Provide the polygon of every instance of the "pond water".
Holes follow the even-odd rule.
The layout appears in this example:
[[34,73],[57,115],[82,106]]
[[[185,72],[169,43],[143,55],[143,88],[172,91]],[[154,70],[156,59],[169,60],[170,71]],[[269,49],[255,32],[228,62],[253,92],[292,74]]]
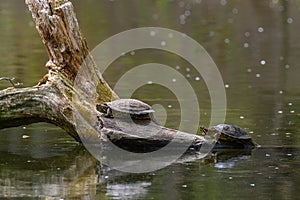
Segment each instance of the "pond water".
[[[220,151],[201,159],[175,163],[167,167],[150,173],[132,174],[116,171],[104,165],[91,156],[83,146],[79,145],[61,129],[45,123],[0,130],[0,199],[138,199],[299,199],[300,171],[300,68],[299,64],[300,52],[300,1],[296,0],[231,0],[187,0],[183,1],[171,0],[142,1],[136,0],[119,1],[115,0],[74,0],[73,2],[81,29],[91,49],[110,36],[132,28],[155,26],[163,27],[179,31],[193,38],[206,49],[218,67],[223,79],[227,97],[226,122],[238,125],[246,129],[261,147],[252,151]],[[43,67],[47,60],[47,55],[24,3],[17,0],[0,1],[0,76],[14,77],[26,87],[34,85],[47,72]],[[130,52],[110,65],[104,76],[112,88],[127,71],[141,64],[153,62],[165,64],[180,72],[192,86],[198,98],[201,117],[199,124],[207,126],[210,122],[211,110],[210,93],[202,76],[185,60],[176,55],[158,50],[141,50]],[[133,92],[133,97],[146,101],[158,109],[157,119],[168,127],[177,128],[180,121],[181,109],[175,94],[167,88],[152,84],[147,84]],[[0,90],[10,85],[2,80]],[[129,90],[130,85],[122,85],[123,90]],[[189,96],[182,100],[188,102]],[[179,86],[179,90],[186,89]]]

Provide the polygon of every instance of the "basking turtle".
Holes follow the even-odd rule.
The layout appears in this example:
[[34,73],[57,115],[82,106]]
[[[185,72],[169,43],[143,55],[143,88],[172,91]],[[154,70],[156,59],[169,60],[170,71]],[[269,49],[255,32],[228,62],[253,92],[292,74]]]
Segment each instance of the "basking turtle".
[[152,114],[154,111],[151,107],[151,106],[141,101],[134,99],[118,99],[120,100],[116,100],[102,104],[97,104],[97,107],[96,105],[97,110],[105,114],[106,117],[115,118],[128,118],[144,120],[149,120],[152,118]]
[[213,135],[216,133],[220,133],[217,143],[215,148],[222,148],[230,146],[231,147],[253,148],[258,145],[257,144],[253,142],[251,137],[246,131],[239,127],[234,125],[226,124],[220,124],[209,129],[205,128],[203,130],[204,133],[208,133],[209,135]]

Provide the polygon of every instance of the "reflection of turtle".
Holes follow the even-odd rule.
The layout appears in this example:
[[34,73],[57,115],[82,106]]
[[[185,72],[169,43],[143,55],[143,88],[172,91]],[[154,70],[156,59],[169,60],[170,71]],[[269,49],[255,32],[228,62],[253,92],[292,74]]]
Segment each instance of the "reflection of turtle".
[[154,111],[151,107],[151,106],[141,101],[134,99],[121,99],[110,102],[109,102],[102,104],[98,104],[97,106],[97,110],[103,113],[106,113],[105,117],[116,118],[129,118],[136,119],[147,120],[151,119],[152,114]]
[[218,140],[216,144],[216,148],[220,147],[222,148],[227,146],[236,147],[250,148],[254,148],[256,145],[252,140],[251,136],[244,130],[238,126],[226,124],[220,124],[218,125],[208,129],[204,128],[203,132],[209,135],[215,135],[215,133],[220,133]]

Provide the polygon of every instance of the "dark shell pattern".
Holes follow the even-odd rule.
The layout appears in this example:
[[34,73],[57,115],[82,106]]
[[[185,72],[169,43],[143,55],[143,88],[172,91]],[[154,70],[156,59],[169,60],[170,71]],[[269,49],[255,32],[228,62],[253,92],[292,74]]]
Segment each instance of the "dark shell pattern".
[[220,124],[216,126],[213,127],[217,130],[223,133],[224,134],[234,138],[241,139],[251,139],[250,135],[244,130],[243,129],[239,127],[234,125],[224,124]]
[[108,102],[107,105],[112,111],[115,111],[123,113],[127,113],[133,115],[143,115],[153,113],[154,111],[151,107],[151,106],[141,101],[134,99],[120,99],[110,102]]

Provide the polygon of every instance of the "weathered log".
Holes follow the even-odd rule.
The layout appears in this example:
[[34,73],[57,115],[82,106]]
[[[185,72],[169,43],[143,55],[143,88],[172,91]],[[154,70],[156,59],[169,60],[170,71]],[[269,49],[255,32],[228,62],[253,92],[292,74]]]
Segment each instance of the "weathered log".
[[[90,55],[86,42],[81,33],[79,27],[71,2],[67,0],[26,0],[29,9],[49,56],[49,60],[46,65],[49,71],[38,84],[37,86],[30,88],[11,88],[0,91],[0,128],[5,128],[42,121],[52,123],[62,128],[78,141],[83,139],[93,142],[97,142],[109,139],[115,143],[128,145],[135,144],[157,147],[167,144],[177,137],[177,143],[189,143],[194,147],[201,145],[205,140],[203,137],[173,130],[156,125],[151,128],[161,128],[159,134],[144,138],[141,136],[133,136],[128,132],[120,130],[116,121],[100,117],[95,108],[96,103],[111,101],[119,98],[101,76],[93,59]],[[92,85],[85,85],[82,87],[74,88],[74,82],[78,72],[82,68],[90,72],[91,76]],[[88,122],[78,123],[76,116],[78,113],[78,108],[82,114],[87,112]],[[97,96],[95,101],[90,103],[80,96],[92,94]],[[93,124],[98,124],[102,126],[94,129]],[[79,134],[78,130],[87,130]]]

